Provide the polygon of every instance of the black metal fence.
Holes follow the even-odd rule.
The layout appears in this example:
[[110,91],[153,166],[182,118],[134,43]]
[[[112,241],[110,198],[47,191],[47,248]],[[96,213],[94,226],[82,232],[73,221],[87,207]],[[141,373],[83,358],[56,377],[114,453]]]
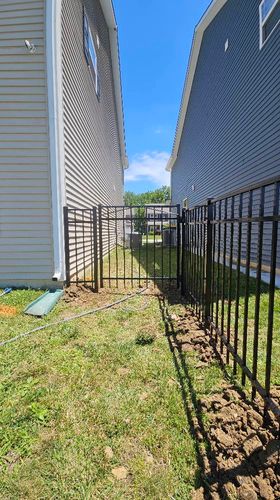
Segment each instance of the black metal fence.
[[252,386],[253,399],[258,392],[264,399],[266,410],[270,409],[280,417],[280,396],[274,389],[280,386],[280,291],[276,290],[280,283],[280,241],[279,234],[280,212],[280,177],[267,182],[237,191],[189,210],[183,209],[181,216],[179,205],[111,206],[102,206],[85,209],[64,209],[65,245],[67,284],[89,284],[96,292],[101,287],[127,287],[142,286],[152,282],[163,288],[167,285],[182,286],[182,291],[206,325],[224,361],[232,365],[234,374],[240,378],[243,385],[249,380]]
[[65,246],[66,272],[66,285],[77,284],[88,285],[97,292],[100,287],[133,287],[146,285],[150,282],[162,286],[174,284],[180,287],[180,206],[164,205],[126,206],[101,206],[87,209],[74,209],[64,208]]
[[96,207],[85,209],[70,209],[64,206],[64,225],[65,239],[66,283],[68,287],[71,284],[78,284],[89,285],[94,291],[98,292],[98,236],[97,213]]
[[275,393],[275,387],[280,384],[279,360],[280,356],[280,298],[276,290],[277,278],[280,282],[279,269],[280,246],[278,234],[280,217],[279,201],[280,177],[266,183],[253,186],[249,189],[239,190],[224,197],[208,201],[206,205],[196,207],[190,210],[182,210],[182,291],[203,320],[224,360],[228,364],[232,362],[234,375],[240,375],[243,386],[248,379],[252,386],[252,395],[254,399],[258,392],[265,401],[265,408],[273,411],[275,415],[280,416],[280,394]]
[[127,286],[142,286],[152,282],[162,286],[174,283],[179,287],[180,283],[180,206],[156,205],[145,205],[143,206],[99,206],[99,229],[100,277],[100,285],[112,287]]

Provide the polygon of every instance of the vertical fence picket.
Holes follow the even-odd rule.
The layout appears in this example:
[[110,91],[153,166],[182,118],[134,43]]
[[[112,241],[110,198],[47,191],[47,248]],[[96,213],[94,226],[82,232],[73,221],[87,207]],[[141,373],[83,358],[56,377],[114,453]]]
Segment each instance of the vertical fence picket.
[[204,314],[207,328],[210,328],[211,320],[211,306],[212,298],[211,294],[212,284],[212,264],[213,242],[213,228],[212,224],[213,220],[213,204],[210,198],[207,203],[206,224],[206,268],[205,291],[205,310]]
[[243,193],[241,193],[239,197],[239,211],[238,234],[238,248],[237,252],[236,279],[236,286],[235,309],[235,316],[234,339],[234,351],[233,372],[235,376],[237,373],[237,364],[236,357],[238,353],[239,343],[239,315],[240,293],[240,286],[241,264],[241,256],[242,234],[242,227],[243,205]]
[[[252,215],[253,191],[249,191],[248,214],[247,233],[246,266],[246,273],[245,296],[244,309],[243,342],[243,347],[242,358],[243,364],[245,367],[247,362],[248,336],[248,315],[249,303],[250,271],[251,249],[252,223],[251,221]],[[246,376],[244,371],[242,371],[242,384],[244,387],[246,380]]]
[[177,226],[177,265],[176,269],[177,277],[177,287],[179,290],[180,286],[180,281],[181,283],[180,274],[181,270],[180,267],[181,247],[181,219],[180,215],[181,211],[180,209],[180,205],[178,203],[177,208],[177,218],[176,222]]
[[268,319],[267,338],[266,366],[265,383],[265,392],[266,396],[265,407],[265,414],[267,414],[268,406],[268,398],[270,398],[271,384],[271,374],[272,352],[273,333],[274,311],[275,291],[276,273],[277,251],[278,233],[278,229],[279,221],[277,221],[277,216],[279,216],[279,195],[280,181],[274,184],[274,190],[273,213],[274,219],[272,223],[271,259],[269,293]]
[[[233,221],[234,217],[235,197],[233,196],[231,200],[231,212],[230,216],[231,220],[230,225],[230,247],[229,264],[229,268],[228,291],[228,303],[227,326],[227,342],[230,343],[231,339],[231,313],[232,291],[232,276],[233,254],[233,247],[234,229],[234,225]],[[228,365],[230,361],[230,354],[227,348],[226,359]]]
[[103,246],[103,216],[102,218],[103,213],[103,209],[102,205],[99,205],[98,210],[98,215],[99,223],[98,221],[99,235],[99,261],[100,281],[100,287],[103,288],[104,284],[103,278],[104,274],[103,267],[103,253],[104,255]]
[[[259,216],[260,219],[258,231],[258,261],[257,265],[256,288],[255,313],[254,332],[253,355],[253,382],[257,381],[258,357],[259,335],[260,309],[260,303],[261,283],[262,265],[263,243],[263,234],[264,224],[263,219],[264,213],[265,189],[263,186],[261,189],[260,199]],[[252,391],[252,398],[254,399],[256,396],[256,389],[253,384]]]
[[182,211],[182,241],[181,262],[181,290],[182,296],[186,296],[186,212],[184,208]]
[[92,219],[93,239],[93,255],[94,275],[94,289],[97,294],[99,290],[98,267],[98,234],[97,213],[97,208],[93,206],[92,211]]
[[63,210],[64,218],[64,236],[65,254],[65,258],[66,278],[66,287],[70,286],[70,258],[69,237],[69,213],[68,208],[66,205]]

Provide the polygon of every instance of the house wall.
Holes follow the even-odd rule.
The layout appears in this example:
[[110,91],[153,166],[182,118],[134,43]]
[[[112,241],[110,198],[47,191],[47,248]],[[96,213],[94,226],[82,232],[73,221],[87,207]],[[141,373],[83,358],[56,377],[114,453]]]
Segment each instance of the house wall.
[[[64,106],[65,158],[66,192],[67,205],[71,208],[76,207],[86,208],[100,203],[105,204],[123,204],[123,173],[120,149],[110,47],[109,32],[99,1],[85,0],[63,0],[62,7],[63,102]],[[92,32],[96,43],[96,34],[100,41],[100,48],[96,46],[101,90],[100,101],[97,97],[91,74],[86,62],[83,46],[83,6],[85,6],[90,22]]]
[[[5,285],[20,286],[49,286],[53,272],[53,260],[49,152],[45,48],[45,0],[0,0],[0,287]],[[25,38],[31,41],[37,46],[36,54],[29,54],[24,43]]]
[[[277,27],[262,49],[259,49],[259,2],[236,0],[229,0],[205,31],[199,56],[177,159],[172,171],[172,203],[182,203],[187,196],[191,207],[204,202],[206,198],[219,196],[238,188],[267,179],[280,174],[280,57],[280,26]],[[271,227],[266,226],[265,259],[269,261]],[[266,214],[271,213],[272,197],[268,195],[266,201]],[[256,253],[256,237],[253,236],[253,254]],[[225,53],[225,41],[229,39],[229,49]],[[196,191],[191,191],[194,184]],[[280,258],[280,243],[278,254]]]
[[[280,173],[280,83],[279,75],[280,67],[280,26],[278,26],[263,48],[259,50],[259,2],[245,2],[241,0],[229,0],[205,31],[197,66],[177,160],[172,171],[172,203],[181,203],[185,196],[189,198],[191,206],[200,203],[209,197],[216,197],[240,187],[272,177]],[[229,38],[229,49],[225,53],[224,44]],[[195,185],[195,192],[190,188]]]

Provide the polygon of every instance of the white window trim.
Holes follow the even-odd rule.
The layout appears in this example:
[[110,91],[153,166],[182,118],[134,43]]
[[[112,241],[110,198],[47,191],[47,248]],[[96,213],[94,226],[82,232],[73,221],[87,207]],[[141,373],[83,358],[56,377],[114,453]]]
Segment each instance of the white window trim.
[[272,34],[279,24],[279,20],[271,32],[265,40],[263,38],[263,30],[265,25],[270,17],[274,11],[276,7],[279,2],[279,0],[275,0],[270,10],[263,20],[262,17],[262,8],[266,0],[262,0],[259,7],[259,16],[260,36],[260,51],[269,39]]
[[[84,7],[83,14],[83,23],[87,23],[88,36],[94,51],[95,59],[95,63],[91,55],[89,48],[89,43],[86,51],[84,46],[85,55],[89,70],[91,74],[95,89],[96,94],[99,98],[100,91],[99,86],[98,59],[98,52],[95,44],[99,45],[99,39],[97,34],[96,37],[96,44],[95,42],[95,38],[92,31],[90,24],[89,17],[85,8]],[[83,35],[85,38],[85,28],[83,25]],[[94,76],[90,66],[92,65],[94,72]]]

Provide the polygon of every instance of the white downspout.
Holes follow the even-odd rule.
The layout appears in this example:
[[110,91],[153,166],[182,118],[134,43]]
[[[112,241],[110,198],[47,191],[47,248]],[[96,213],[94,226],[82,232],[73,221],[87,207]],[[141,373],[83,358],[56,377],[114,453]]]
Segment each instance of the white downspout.
[[46,0],[46,51],[47,73],[48,108],[49,130],[50,160],[51,180],[52,216],[52,223],[54,262],[53,281],[65,281],[65,276],[64,240],[63,219],[63,209],[66,197],[65,192],[64,147],[63,115],[62,84],[62,53],[61,30],[61,6],[62,0]]

